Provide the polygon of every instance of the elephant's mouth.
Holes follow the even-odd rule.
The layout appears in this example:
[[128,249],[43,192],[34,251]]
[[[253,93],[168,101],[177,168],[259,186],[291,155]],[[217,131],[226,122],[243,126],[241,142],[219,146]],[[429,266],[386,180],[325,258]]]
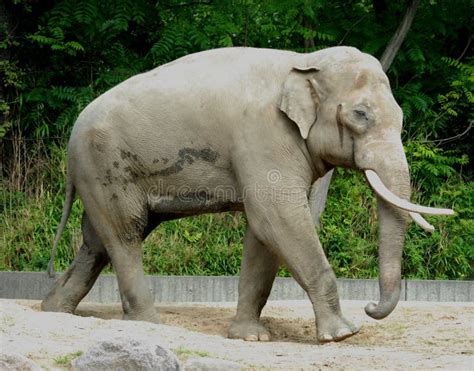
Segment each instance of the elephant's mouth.
[[434,215],[453,215],[454,211],[450,209],[436,208],[428,207],[415,204],[401,198],[396,195],[387,188],[374,170],[364,170],[365,175],[370,185],[375,190],[376,194],[387,202],[401,209],[408,211],[410,216],[416,224],[417,224],[426,231],[430,232],[434,231],[434,227],[425,220],[419,213]]

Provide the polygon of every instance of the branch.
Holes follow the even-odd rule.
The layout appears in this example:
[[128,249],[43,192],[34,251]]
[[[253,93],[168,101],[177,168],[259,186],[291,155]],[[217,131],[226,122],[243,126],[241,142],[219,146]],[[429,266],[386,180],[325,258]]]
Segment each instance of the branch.
[[470,123],[467,129],[461,133],[454,136],[442,139],[436,140],[424,141],[421,143],[434,143],[438,144],[448,142],[453,141],[462,137],[470,131],[473,126],[473,122],[470,122]]
[[212,1],[210,0],[206,1],[192,1],[188,3],[184,3],[168,4],[167,3],[166,8],[174,8],[191,6],[196,5],[212,5]]
[[[306,52],[309,49],[313,50],[315,46],[315,43],[313,38],[307,39],[305,37],[304,42],[304,47]],[[304,22],[304,28],[308,29],[312,31],[313,30],[313,26],[311,22],[307,19]]]
[[383,70],[386,72],[392,63],[410,28],[416,13],[418,7],[420,3],[420,0],[413,0],[407,9],[407,10],[403,19],[384,52],[380,60],[382,65]]
[[469,48],[470,44],[471,44],[472,38],[472,36],[474,35],[470,34],[466,45],[464,49],[460,55],[457,59],[458,61],[461,60]]
[[339,43],[338,42],[338,46],[342,45],[343,42],[350,33],[355,27],[356,26],[365,18],[366,18],[367,14],[366,14],[361,17],[349,28],[341,39]]

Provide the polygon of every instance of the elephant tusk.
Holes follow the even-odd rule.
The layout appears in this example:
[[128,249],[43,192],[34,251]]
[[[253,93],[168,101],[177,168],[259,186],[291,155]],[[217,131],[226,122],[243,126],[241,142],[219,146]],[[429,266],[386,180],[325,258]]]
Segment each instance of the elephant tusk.
[[[368,181],[371,186],[377,194],[379,196],[386,201],[393,205],[398,207],[403,210],[410,211],[415,213],[419,213],[435,215],[454,215],[454,211],[450,209],[435,208],[417,205],[412,203],[397,196],[388,189],[383,183],[380,178],[375,171],[371,170],[364,170],[365,174]],[[415,222],[418,221],[414,218]]]
[[435,227],[429,223],[418,213],[413,212],[409,212],[409,214],[413,221],[419,226],[427,232],[432,233],[435,229]]

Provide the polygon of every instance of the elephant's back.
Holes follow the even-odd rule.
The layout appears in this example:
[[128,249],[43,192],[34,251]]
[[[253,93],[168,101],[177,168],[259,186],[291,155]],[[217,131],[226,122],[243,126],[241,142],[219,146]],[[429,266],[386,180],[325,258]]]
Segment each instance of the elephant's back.
[[178,100],[180,96],[198,96],[214,99],[231,95],[238,97],[253,87],[258,85],[264,80],[269,82],[279,80],[282,72],[288,70],[292,60],[296,53],[278,50],[237,47],[210,50],[188,55],[142,74],[136,75],[116,87],[121,90],[130,92],[143,98],[148,94],[153,94],[166,97],[177,95]]
[[202,108],[211,105],[223,107],[227,105],[229,99],[238,104],[241,100],[243,105],[250,102],[255,103],[256,96],[264,99],[265,92],[271,92],[280,86],[286,73],[291,67],[293,58],[299,54],[293,52],[278,50],[241,47],[214,49],[188,55],[144,73],[133,76],[114,87],[97,98],[84,111],[93,111],[100,115],[109,112],[133,112],[146,115],[157,115],[156,109],[164,110],[174,105],[174,109],[180,111],[186,108],[194,109],[198,107]]
[[185,79],[188,83],[202,79],[210,85],[213,81],[212,77],[219,78],[227,81],[236,76],[243,74],[255,73],[266,74],[285,65],[287,61],[299,54],[289,51],[259,48],[241,47],[228,48],[212,49],[188,55],[158,67],[144,74],[148,76],[156,76],[160,78],[173,78],[177,80]]
[[275,108],[279,98],[281,85],[296,53],[278,50],[247,48],[227,48],[211,50],[189,55],[150,71],[131,77],[100,96],[83,111],[76,123],[72,137],[90,129],[110,133],[119,140],[150,144],[157,140],[164,149],[178,142],[185,143],[206,142],[219,148],[224,141],[232,142],[232,131],[245,117],[250,121],[252,115],[257,116],[271,103]]

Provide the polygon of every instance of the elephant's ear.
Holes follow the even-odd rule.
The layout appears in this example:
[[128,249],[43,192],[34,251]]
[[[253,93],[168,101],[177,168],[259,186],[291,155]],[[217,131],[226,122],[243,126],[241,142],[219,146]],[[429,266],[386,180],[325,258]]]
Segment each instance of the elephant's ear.
[[317,90],[317,86],[313,76],[319,69],[315,67],[293,67],[286,79],[283,86],[283,90],[279,106],[280,110],[284,112],[292,121],[296,123],[303,138],[307,139],[310,129],[316,120],[319,103],[319,96]]

